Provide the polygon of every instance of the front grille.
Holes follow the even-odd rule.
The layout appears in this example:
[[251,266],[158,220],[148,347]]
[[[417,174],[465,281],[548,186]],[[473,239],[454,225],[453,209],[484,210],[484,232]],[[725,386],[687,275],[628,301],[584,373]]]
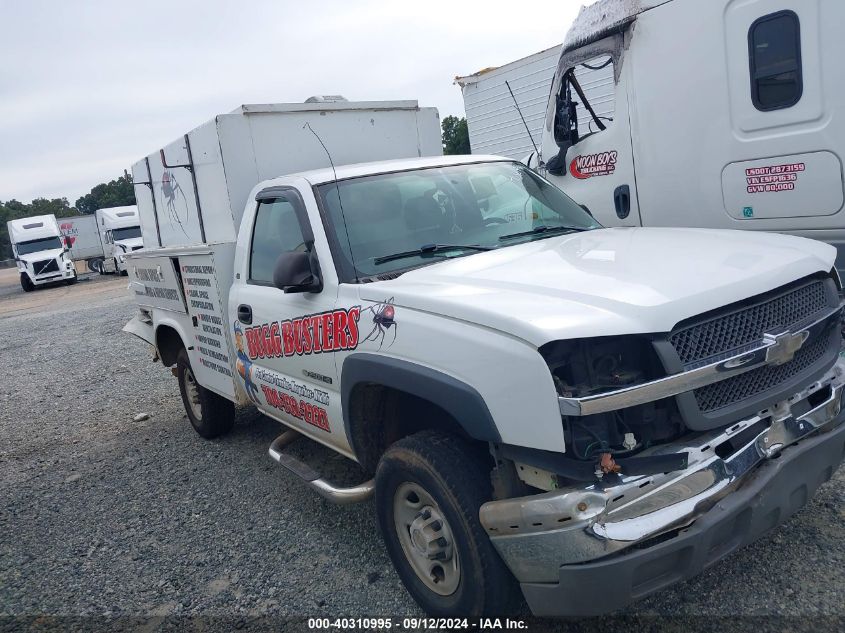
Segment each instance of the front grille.
[[49,260],[43,260],[34,262],[33,266],[33,270],[36,276],[44,274],[59,272],[59,267],[57,262],[54,258]]
[[695,390],[694,395],[699,408],[703,412],[709,412],[754,396],[776,387],[811,367],[823,357],[828,348],[830,337],[822,333],[798,351],[790,362],[777,366],[767,365],[725,380]]
[[136,251],[141,249],[144,247],[142,246],[136,246],[131,248],[132,251]]
[[735,350],[749,344],[761,340],[764,333],[795,326],[829,306],[825,283],[821,280],[815,280],[780,295],[757,304],[683,327],[671,333],[669,340],[684,365],[689,365],[711,357]]

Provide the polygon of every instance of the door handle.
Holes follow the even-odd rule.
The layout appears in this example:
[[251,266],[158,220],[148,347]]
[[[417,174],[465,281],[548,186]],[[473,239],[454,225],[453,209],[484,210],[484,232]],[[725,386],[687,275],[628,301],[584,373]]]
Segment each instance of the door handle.
[[252,325],[252,311],[251,306],[244,304],[240,304],[237,309],[238,320],[242,323],[248,325]]
[[614,191],[614,203],[617,216],[621,219],[627,218],[630,212],[630,189],[628,185],[619,185]]

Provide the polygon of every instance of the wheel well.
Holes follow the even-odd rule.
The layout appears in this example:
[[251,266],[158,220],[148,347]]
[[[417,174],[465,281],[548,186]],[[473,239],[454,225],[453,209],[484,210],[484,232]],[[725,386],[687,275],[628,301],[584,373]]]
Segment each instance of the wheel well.
[[459,436],[487,451],[487,442],[478,442],[469,437],[460,423],[449,413],[436,403],[401,390],[373,383],[360,383],[353,388],[349,402],[349,438],[359,462],[367,472],[374,472],[381,456],[390,445],[403,438],[423,430],[438,430]]
[[163,325],[157,328],[156,333],[156,346],[163,365],[169,367],[175,364],[179,351],[185,347],[180,335],[175,329],[169,326]]

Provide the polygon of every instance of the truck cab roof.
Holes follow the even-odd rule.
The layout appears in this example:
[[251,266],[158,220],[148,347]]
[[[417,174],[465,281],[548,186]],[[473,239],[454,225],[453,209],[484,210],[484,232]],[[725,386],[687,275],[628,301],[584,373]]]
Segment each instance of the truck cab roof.
[[136,205],[98,209],[96,213],[105,221],[104,224],[108,224],[108,228],[112,229],[139,225],[139,219],[137,207]]
[[260,190],[271,186],[280,185],[291,178],[303,178],[313,185],[319,185],[334,181],[373,175],[404,171],[467,164],[508,161],[513,160],[505,157],[492,155],[450,155],[441,156],[400,159],[341,165],[333,169],[331,167],[299,172],[264,181],[257,186],[255,190]]
[[53,215],[41,215],[11,220],[7,223],[10,239],[13,243],[17,243],[34,240],[42,239],[60,235],[58,225]]

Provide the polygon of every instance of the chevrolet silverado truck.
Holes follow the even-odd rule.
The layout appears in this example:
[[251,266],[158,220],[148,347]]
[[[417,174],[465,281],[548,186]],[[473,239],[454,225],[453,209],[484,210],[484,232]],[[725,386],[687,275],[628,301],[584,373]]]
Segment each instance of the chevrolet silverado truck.
[[[200,176],[213,157],[197,158],[199,143],[187,137],[175,151],[193,151],[194,198],[188,210],[170,209],[190,231],[230,231],[234,239],[154,246],[126,254],[127,270],[140,313],[124,328],[153,345],[155,358],[174,370],[190,423],[206,439],[231,430],[235,405],[251,405],[286,428],[269,447],[270,457],[327,499],[344,504],[374,499],[374,511],[388,553],[410,595],[429,615],[466,615],[513,613],[523,596],[537,616],[580,616],[606,613],[700,572],[789,518],[830,478],[844,456],[841,309],[833,246],[793,236],[709,229],[603,228],[585,210],[524,164],[493,156],[418,156],[363,164],[333,165],[258,182],[238,196]],[[288,453],[284,447],[304,435],[359,463],[371,478],[354,486],[339,486]],[[145,159],[135,184],[173,188],[173,172],[162,181]],[[142,227],[158,227],[166,215],[138,196]]]

